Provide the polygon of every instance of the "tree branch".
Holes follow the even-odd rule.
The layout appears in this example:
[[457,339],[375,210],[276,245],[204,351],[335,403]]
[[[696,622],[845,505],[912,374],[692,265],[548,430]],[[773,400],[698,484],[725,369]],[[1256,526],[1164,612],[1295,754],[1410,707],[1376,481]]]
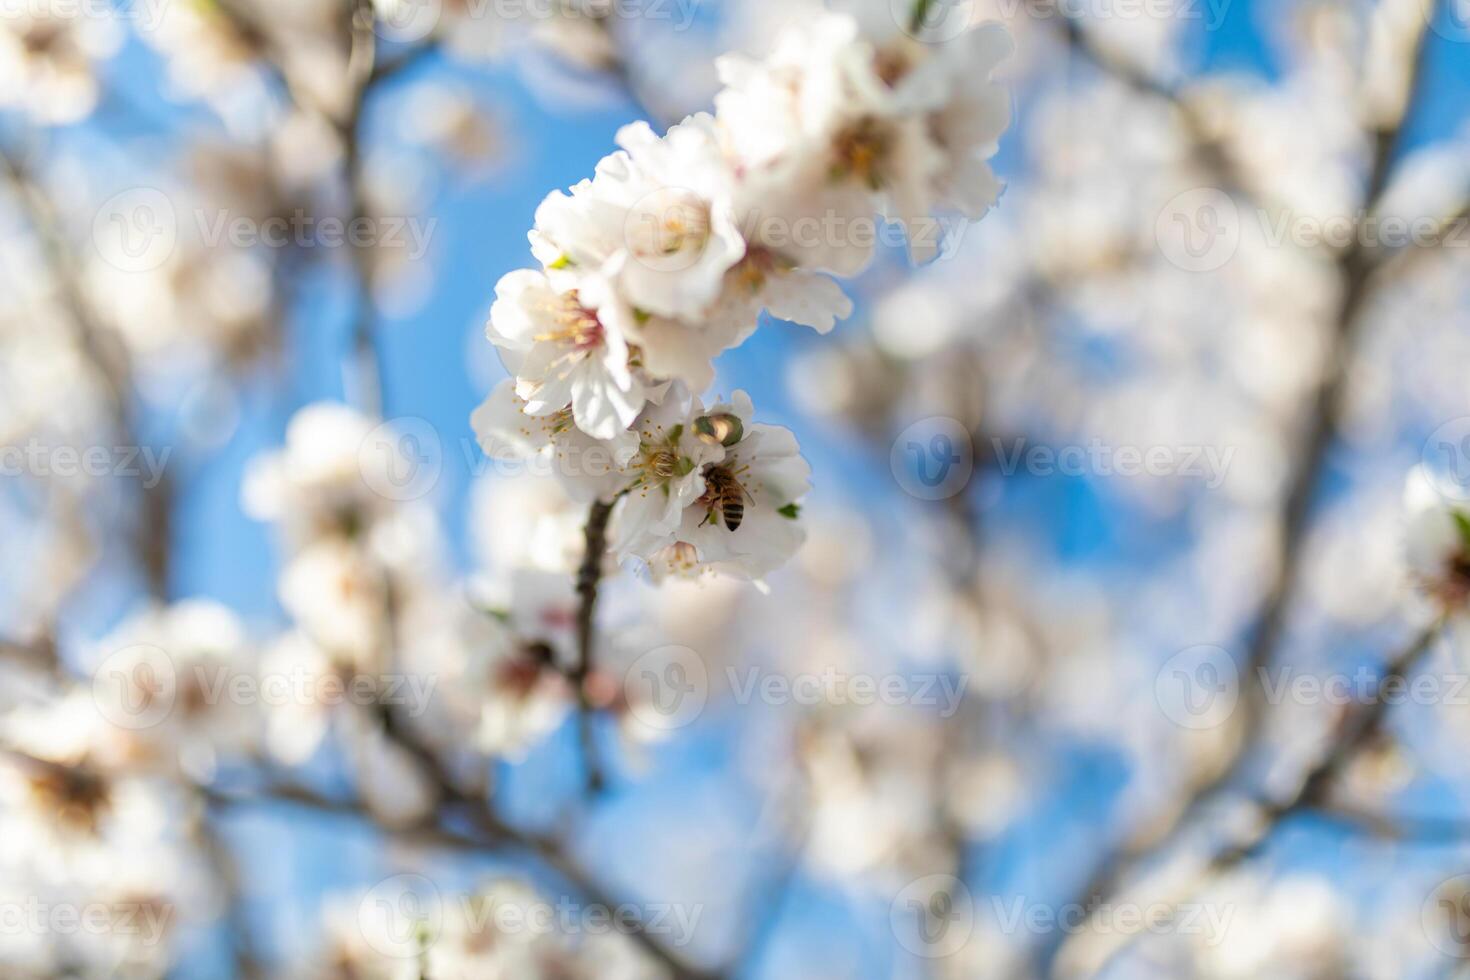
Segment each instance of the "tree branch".
[[579,734],[586,773],[586,792],[593,796],[604,788],[605,780],[597,753],[594,709],[588,689],[588,680],[592,671],[595,649],[595,614],[601,576],[607,548],[607,529],[615,503],[598,500],[592,504],[584,530],[585,550],[577,576],[575,588],[580,601],[576,619],[576,659],[568,674],[577,695]]
[[[1355,359],[1363,324],[1363,311],[1371,295],[1373,260],[1364,235],[1353,235],[1353,244],[1339,254],[1336,261],[1341,291],[1323,374],[1311,403],[1283,507],[1277,561],[1256,618],[1243,670],[1243,688],[1240,708],[1229,719],[1241,732],[1233,751],[1217,771],[1192,786],[1181,809],[1161,824],[1147,823],[1152,830],[1107,853],[1092,872],[1079,895],[1082,904],[1095,897],[1110,897],[1129,870],[1173,845],[1181,833],[1220,792],[1237,781],[1263,736],[1265,710],[1264,669],[1274,660],[1284,637],[1287,617],[1298,588],[1309,519],[1346,397],[1349,371]],[[1373,131],[1373,152],[1359,221],[1376,211],[1390,178],[1403,127],[1419,100],[1426,22],[1415,42],[1409,90],[1401,116]],[[1069,31],[1079,30],[1069,17]]]
[[[379,705],[379,713],[389,737],[418,761],[423,771],[433,783],[442,801],[459,809],[473,824],[484,847],[511,847],[532,853],[595,904],[611,908],[621,905],[566,853],[560,841],[553,837],[522,831],[502,821],[483,798],[464,792],[433,750],[418,740],[398,718],[389,705]],[[720,980],[720,974],[703,971],[686,964],[648,932],[647,924],[636,918],[629,934],[644,950],[660,962],[676,980]],[[443,833],[443,826],[436,824],[414,828],[419,833]]]
[[[1192,880],[1175,887],[1161,903],[1177,906],[1221,876],[1258,854],[1274,833],[1288,818],[1324,807],[1338,778],[1382,729],[1392,700],[1379,694],[1386,685],[1404,682],[1431,648],[1443,627],[1443,620],[1436,620],[1384,665],[1374,696],[1347,709],[1336,735],[1319,758],[1299,778],[1296,789],[1277,801],[1257,801],[1255,819],[1241,836],[1213,853]],[[1090,918],[1081,931],[1064,943],[1056,961],[1062,976],[1093,976],[1106,972],[1134,938],[1119,932],[1096,930],[1096,918]]]

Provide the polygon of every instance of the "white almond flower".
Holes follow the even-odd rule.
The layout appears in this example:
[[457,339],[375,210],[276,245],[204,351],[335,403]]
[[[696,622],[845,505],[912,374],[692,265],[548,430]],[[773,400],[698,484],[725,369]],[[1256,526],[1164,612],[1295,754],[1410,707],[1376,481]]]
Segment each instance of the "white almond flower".
[[705,490],[703,472],[706,466],[723,460],[726,451],[719,441],[700,434],[693,422],[703,415],[702,403],[690,397],[682,386],[676,386],[661,406],[651,406],[633,426],[639,440],[638,452],[627,465],[623,494],[626,499],[618,513],[616,547],[622,555],[666,538],[679,528],[685,511]]
[[654,378],[684,382],[692,391],[702,392],[712,384],[715,376],[713,361],[721,353],[738,345],[753,333],[757,325],[755,311],[749,304],[727,294],[697,322],[647,313],[632,304],[619,292],[610,290],[590,297],[600,318],[622,332],[638,347],[641,366]]
[[966,217],[977,221],[997,202],[1005,187],[987,161],[997,153],[1000,136],[1009,128],[1012,113],[1009,91],[991,77],[996,67],[1014,52],[1014,41],[1000,24],[987,24],[963,34],[955,46],[942,46],[939,63],[952,84],[947,101],[927,115],[929,134],[944,156],[944,165],[936,176],[934,187],[939,205],[956,209]]
[[925,261],[938,252],[940,225],[930,216],[937,207],[957,209],[969,219],[979,218],[998,198],[1002,187],[985,161],[995,153],[997,140],[1010,121],[1009,102],[1004,89],[990,79],[994,69],[1011,51],[1011,40],[1002,25],[985,25],[947,43],[922,43],[899,30],[885,1],[881,13],[864,7],[862,20],[836,12],[790,27],[778,40],[771,57],[761,62],[735,56],[720,59],[720,74],[727,87],[717,99],[719,115],[751,167],[765,171],[773,184],[785,184],[787,200],[802,209],[801,218],[824,221],[822,241],[805,249],[805,265],[851,275],[870,258],[875,237],[868,221],[873,209],[906,227],[914,260]]
[[588,509],[584,500],[580,505],[572,500],[562,483],[549,475],[522,474],[511,480],[490,476],[477,480],[471,496],[471,525],[476,559],[488,568],[525,568],[571,575],[576,571],[585,547],[584,527]]
[[330,651],[336,659],[368,669],[379,661],[387,627],[385,616],[389,582],[381,565],[356,541],[325,537],[300,550],[282,570],[278,587],[279,600],[291,617],[317,644]]
[[[694,254],[704,234],[676,233],[668,226],[676,221],[687,228],[710,219],[696,217],[707,208],[694,195],[656,184],[641,173],[626,151],[618,151],[599,162],[594,179],[574,185],[570,193],[552,192],[537,210],[531,248],[558,289],[577,289],[582,303],[612,332],[637,348],[636,360],[645,373],[660,380],[681,380],[698,392],[714,381],[713,358],[748,337],[757,324],[748,302],[730,303],[721,289],[727,273],[740,256],[724,260],[734,246],[725,236],[710,253],[719,257],[684,285],[685,276],[666,273],[652,264],[662,235],[664,248],[677,240],[680,246],[664,261],[700,265],[702,254]],[[688,317],[663,314],[654,310],[694,310]],[[722,236],[734,231],[721,219]],[[697,302],[707,294],[713,304]]]
[[[405,665],[413,674],[436,679],[435,690],[430,701],[435,711],[420,722],[432,727],[441,743],[458,749],[469,743],[481,752],[519,762],[527,751],[559,725],[572,701],[565,677],[553,662],[555,650],[544,633],[521,638],[510,626],[514,616],[505,608],[491,608],[490,602],[527,602],[525,582],[511,599],[490,594],[468,603],[463,596],[431,597],[405,613]],[[540,611],[555,609],[554,618],[572,624],[575,614],[566,601],[572,595],[568,576],[558,575],[557,603]],[[565,632],[557,621],[555,632]]]
[[[343,404],[323,401],[301,408],[287,425],[284,448],[252,461],[245,475],[242,493],[244,511],[257,520],[279,522],[289,542],[297,546],[327,534],[353,536],[392,508],[393,502],[372,490],[363,467],[377,456],[360,452],[375,426],[367,417]],[[383,485],[391,485],[387,473]]]
[[806,537],[798,521],[799,502],[809,489],[810,467],[800,455],[795,437],[788,429],[754,423],[751,399],[739,390],[728,404],[716,404],[691,423],[696,432],[724,446],[722,459],[702,465],[703,489],[682,512],[678,528],[662,541],[640,541],[638,553],[647,556],[655,577],[671,574],[691,575],[707,570],[757,581],[789,560]]
[[[605,323],[577,288],[560,289],[539,271],[521,270],[507,274],[497,285],[487,335],[516,379],[516,393],[526,402],[524,412],[537,417],[557,414],[570,405],[575,425],[596,439],[611,439],[631,423],[646,402],[647,390],[630,363],[630,350],[624,335],[615,325]],[[606,285],[583,279],[582,289],[595,288],[598,295],[606,294]]]
[[259,670],[262,693],[270,691],[272,696],[266,702],[266,746],[273,757],[290,766],[304,764],[316,753],[330,730],[336,706],[332,694],[342,690],[346,680],[356,672],[354,666],[340,663],[302,631],[294,631],[284,635],[264,651]]
[[[559,289],[578,288],[584,305],[637,349],[636,361],[651,377],[681,380],[698,392],[713,383],[713,358],[744,341],[756,327],[761,310],[826,332],[853,308],[835,282],[800,266],[810,253],[801,236],[830,237],[821,221],[798,222],[801,192],[757,175],[747,178],[735,172],[719,123],[706,113],[687,118],[660,138],[642,122],[628,126],[617,134],[623,149],[601,160],[593,179],[549,196],[537,211],[532,247]],[[872,206],[865,199],[859,205],[870,216]]]
[[173,780],[111,766],[116,730],[104,721],[90,687],[76,687],[44,703],[19,706],[0,716],[0,742],[8,750],[0,754],[0,864],[23,862],[45,877],[63,878],[102,873],[115,864],[117,851],[136,852],[169,842],[173,830],[181,825],[183,801]]
[[1455,506],[1437,491],[1429,474],[1421,465],[1411,471],[1407,480],[1404,499],[1406,522],[1404,533],[1407,565],[1416,582],[1428,591],[1443,608],[1450,611],[1462,611],[1470,597],[1470,508]]
[[121,756],[121,763],[183,772],[200,781],[211,780],[222,758],[241,757],[253,747],[258,724],[254,706],[231,698],[232,685],[251,673],[244,630],[232,610],[209,600],[186,600],[165,608],[150,609],[131,617],[98,644],[103,657],[93,688],[103,715],[118,728],[107,744]]
[[629,155],[631,180],[621,187],[630,199],[624,220],[625,256],[618,264],[618,284],[630,304],[645,313],[693,321],[700,319],[719,297],[728,271],[745,257],[745,244],[733,207],[734,177],[712,116],[699,113],[670,128],[664,137],[657,136],[645,121],[631,124],[618,131],[617,142]]
[[529,234],[532,252],[555,279],[560,272],[574,278],[588,270],[598,270],[625,247],[628,205],[639,196],[636,188],[643,186],[633,169],[630,157],[625,151],[617,151],[602,158],[595,167],[593,178],[580,181],[565,192],[552,190],[535,211],[533,230]]
[[324,901],[320,912],[319,945],[303,962],[298,962],[286,975],[296,980],[419,980],[423,975],[419,954],[419,922],[411,915],[421,907],[401,898],[410,896],[406,893],[397,901],[383,900],[372,892],[350,895],[332,895]]
[[504,977],[520,980],[667,980],[668,972],[620,932],[581,928],[554,913],[554,901],[517,879],[502,878],[488,882],[472,895],[461,895],[446,903],[438,939],[424,952],[423,973],[438,980],[497,980]]
[[985,23],[941,44],[919,40],[898,27],[885,0],[860,0],[852,5],[865,41],[846,50],[843,69],[847,84],[880,116],[917,116],[920,144],[900,151],[930,167],[925,185],[915,188],[906,208],[894,197],[885,212],[910,224],[910,230],[936,207],[951,208],[970,219],[979,219],[995,204],[1004,188],[986,161],[997,152],[999,139],[1011,122],[1010,96],[1005,87],[993,79],[994,72],[1014,51],[1014,43],[1003,24]]
[[743,302],[751,310],[733,315],[754,321],[762,309],[779,319],[814,328],[820,333],[829,333],[838,321],[851,315],[854,305],[834,280],[824,274],[799,267],[799,250],[792,247],[785,223],[764,222],[754,208],[741,208],[748,217],[749,239],[745,258],[726,276],[725,303],[738,309]]
[[768,238],[778,234],[786,251],[795,254],[798,266],[852,277],[871,259],[875,242],[873,187],[837,179],[849,163],[840,158],[841,109],[849,96],[843,90],[839,66],[845,50],[857,42],[857,24],[846,16],[826,14],[794,23],[780,33],[769,56],[760,60],[732,54],[716,60],[723,89],[716,97],[717,116],[739,158],[737,163],[753,205],[764,215],[757,224]]
[[623,485],[625,466],[638,451],[638,436],[625,430],[608,440],[596,440],[574,424],[570,405],[548,415],[529,414],[526,401],[517,394],[515,379],[508,379],[497,386],[471,416],[471,423],[481,448],[492,459],[558,478],[573,500],[582,503],[612,498]]
[[0,22],[0,107],[21,109],[42,125],[73,123],[89,114],[95,108],[99,92],[98,63],[109,59],[120,47],[124,34],[115,18],[70,4],[27,3],[9,6]]

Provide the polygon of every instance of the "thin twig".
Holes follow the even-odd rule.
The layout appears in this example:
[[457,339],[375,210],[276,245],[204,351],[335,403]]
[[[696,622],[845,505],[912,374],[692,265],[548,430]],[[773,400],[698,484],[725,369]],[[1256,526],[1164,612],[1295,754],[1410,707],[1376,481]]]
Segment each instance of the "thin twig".
[[[532,853],[587,897],[591,904],[613,908],[621,905],[592,879],[584,869],[568,855],[559,839],[517,829],[501,820],[482,797],[464,792],[434,750],[417,739],[389,705],[381,705],[378,710],[387,735],[419,763],[422,771],[433,782],[442,802],[457,808],[473,825],[487,847],[509,846]],[[700,970],[685,963],[651,934],[641,919],[634,917],[629,935],[668,970],[676,980],[720,980],[721,974]],[[443,828],[435,824],[415,828],[419,833],[442,832]]]
[[605,782],[596,746],[595,714],[587,684],[593,669],[595,649],[595,614],[603,566],[606,558],[608,525],[615,503],[598,500],[592,504],[584,531],[585,549],[575,586],[579,601],[576,623],[576,659],[568,675],[577,695],[579,733],[586,776],[586,791],[593,796],[604,788]]
[[0,637],[0,657],[12,662],[43,673],[59,677],[63,670],[54,638],[48,633],[38,640],[31,642],[20,642]]
[[1416,263],[1448,247],[1458,244],[1461,248],[1470,243],[1470,201],[1465,201],[1448,216],[1438,220],[1434,233],[1426,238],[1413,240],[1408,244],[1388,251],[1377,256],[1376,264],[1382,277],[1397,276]]
[[1463,846],[1470,843],[1470,821],[1462,819],[1424,817],[1373,812],[1363,808],[1338,803],[1327,806],[1310,807],[1307,812],[1330,822],[1348,833],[1359,833],[1380,840],[1424,846]]
[[[374,12],[370,0],[355,0],[352,15],[348,76],[352,94],[348,112],[338,128],[344,149],[344,176],[351,205],[350,228],[373,228],[374,220],[370,212],[363,163],[362,131],[365,108],[375,80],[380,77],[377,73],[377,39],[373,29]],[[385,408],[387,391],[373,288],[375,258],[373,245],[357,234],[349,236],[350,250],[357,283],[356,311],[352,333],[352,370],[348,380],[354,387],[355,400],[370,417],[381,417]]]

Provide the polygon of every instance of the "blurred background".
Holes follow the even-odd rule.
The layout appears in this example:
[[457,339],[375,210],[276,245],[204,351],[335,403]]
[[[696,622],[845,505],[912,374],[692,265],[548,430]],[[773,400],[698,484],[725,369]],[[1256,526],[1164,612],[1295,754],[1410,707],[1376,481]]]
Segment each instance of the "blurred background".
[[1470,499],[1470,8],[1461,0],[963,0],[946,16],[1007,22],[1018,48],[1003,70],[1015,117],[993,162],[1007,193],[982,223],[952,225],[935,262],[916,270],[892,244],[846,289],[858,311],[828,336],[773,321],[719,360],[715,392],[750,391],[762,420],[792,428],[813,468],[806,547],[763,591],[732,581],[654,584],[627,570],[605,580],[589,711],[538,651],[570,633],[582,521],[551,479],[484,458],[467,420],[504,372],[482,329],[500,275],[532,263],[525,234],[542,197],[588,176],[628,121],[665,126],[711,105],[721,52],[761,53],[805,2],[405,0],[6,0],[0,31],[0,868],[0,972],[13,977],[1443,977],[1470,959],[1470,663],[1454,617],[1444,626],[1404,562],[1402,499],[1409,470],[1425,465],[1442,494]]

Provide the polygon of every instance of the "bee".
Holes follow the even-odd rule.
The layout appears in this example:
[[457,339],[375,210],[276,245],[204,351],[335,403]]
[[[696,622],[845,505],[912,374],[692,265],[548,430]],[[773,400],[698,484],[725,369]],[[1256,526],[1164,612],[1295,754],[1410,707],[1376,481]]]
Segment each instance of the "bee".
[[726,529],[732,532],[737,531],[743,522],[746,499],[753,499],[740,482],[737,474],[722,466],[710,468],[705,474],[706,489],[699,501],[707,507],[707,516],[700,526],[722,519]]

